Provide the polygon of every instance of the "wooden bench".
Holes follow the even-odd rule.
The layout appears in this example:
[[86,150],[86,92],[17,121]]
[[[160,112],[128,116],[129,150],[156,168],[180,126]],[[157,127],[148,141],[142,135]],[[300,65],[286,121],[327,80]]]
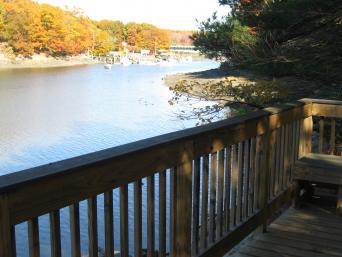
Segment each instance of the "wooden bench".
[[338,212],[342,214],[342,157],[331,155],[323,154],[309,153],[304,156],[297,161],[294,167],[294,178],[298,180],[320,183],[332,184],[338,186],[337,203],[337,208]]

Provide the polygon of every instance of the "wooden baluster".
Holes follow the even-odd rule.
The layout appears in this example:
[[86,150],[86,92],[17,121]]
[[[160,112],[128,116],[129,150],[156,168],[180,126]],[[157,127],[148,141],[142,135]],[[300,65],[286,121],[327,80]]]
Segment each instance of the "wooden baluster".
[[120,250],[120,256],[123,257],[128,257],[129,255],[129,247],[128,249],[129,239],[128,228],[129,224],[128,217],[128,186],[126,185],[120,187]]
[[289,146],[290,134],[290,124],[286,124],[284,128],[285,128],[285,132],[284,147],[284,161],[283,165],[284,169],[282,178],[282,188],[283,190],[287,188],[288,184],[289,170],[290,169],[289,154],[290,150],[289,152],[290,144]]
[[254,187],[253,206],[253,210],[254,212],[259,209],[261,208],[260,201],[260,193],[261,189],[260,182],[260,176],[262,161],[261,156],[262,158],[262,136],[257,136],[256,140],[255,153],[255,170]]
[[302,158],[304,155],[304,150],[303,152],[304,146],[304,134],[305,136],[304,129],[303,130],[304,126],[303,127],[304,120],[299,120],[299,127],[298,142],[299,140],[298,145],[298,159]]
[[216,238],[217,240],[221,238],[223,234],[223,195],[224,175],[224,149],[222,149],[222,150],[218,152],[218,183],[217,202],[217,217],[216,234]]
[[[270,195],[270,199],[272,199],[275,197],[276,179],[277,165],[278,151],[277,153],[278,148],[278,144],[277,140],[275,140],[274,145],[272,149],[272,159],[271,168],[272,168],[270,176],[270,190],[269,188]],[[277,139],[278,130],[277,128],[274,132],[276,139]]]
[[189,142],[184,144],[184,148],[182,152],[181,159],[181,164],[177,172],[177,191],[176,196],[177,200],[176,215],[176,233],[177,231],[176,241],[175,245],[176,245],[175,257],[191,257],[191,244],[188,242],[191,242],[191,216],[192,210],[191,206],[192,200],[192,173],[193,151],[193,142]]
[[95,197],[89,198],[87,202],[88,202],[88,226],[89,246],[89,257],[98,257],[98,242],[97,223],[97,200],[96,195]]
[[165,257],[166,255],[166,173],[167,172],[163,171],[159,173],[159,256],[157,257]]
[[177,205],[177,194],[176,196],[177,188],[177,171],[178,167],[174,167],[170,172],[170,257],[174,257],[175,256],[176,248],[176,221],[177,215],[176,217],[177,209],[176,211]]
[[271,175],[271,183],[270,197],[271,199],[276,196],[279,190],[279,178],[281,166],[281,150],[282,144],[281,146],[282,138],[282,128],[278,128],[275,132],[276,133],[275,137],[276,137],[275,145],[276,143],[275,152],[273,149],[275,148],[271,147],[272,151],[270,154],[274,157],[270,157],[270,164],[271,171],[270,169]]
[[300,140],[300,120],[297,120],[294,125],[295,125],[294,128],[294,157],[293,155],[294,160],[293,163],[294,163],[298,160],[299,156]]
[[8,196],[6,195],[0,195],[0,228],[0,257],[16,257],[16,248],[15,231],[15,227],[10,224],[10,218],[8,202]]
[[247,215],[248,217],[252,215],[253,213],[254,196],[255,192],[254,193],[255,187],[254,189],[255,183],[255,157],[256,139],[252,137],[251,142],[249,156],[250,157],[249,161],[250,165],[248,185],[249,190],[248,199]]
[[250,167],[249,162],[250,156],[249,158],[250,150],[250,144],[249,140],[246,140],[244,143],[243,162],[243,168],[242,172],[243,176],[242,178],[243,182],[242,191],[243,196],[242,197],[242,220],[244,221],[247,217],[248,200],[249,188],[248,184],[249,178]]
[[212,153],[211,156],[211,167],[212,167],[210,175],[210,194],[209,219],[209,242],[211,243],[215,242],[215,229],[216,223],[215,225],[216,215],[216,188],[217,180],[216,182],[217,172],[217,153]]
[[39,226],[38,217],[36,217],[28,221],[28,232],[29,250],[29,256],[32,257],[40,257],[40,253],[39,234]]
[[193,256],[198,254],[199,252],[199,216],[200,186],[200,168],[201,160],[202,159],[198,158],[194,161],[193,173],[194,171],[193,178],[194,179],[193,186],[193,213],[192,240],[192,254]]
[[79,209],[79,205],[80,204],[76,203],[70,206],[69,205],[70,225],[71,247],[71,253],[72,257],[81,257],[80,238],[80,222]]
[[113,191],[111,190],[109,191],[104,193],[104,211],[105,231],[105,257],[114,257],[114,235],[113,214]]
[[277,128],[274,132],[274,144],[270,149],[270,155],[268,161],[267,167],[270,169],[266,171],[270,177],[269,180],[268,197],[267,201],[275,198],[277,194],[279,187],[278,183],[280,166],[280,162],[281,156],[280,157],[281,141],[281,128]]
[[[297,134],[296,131],[297,125],[296,127],[297,122],[295,120],[292,124],[291,135],[291,156],[290,154],[291,166],[292,166],[295,164],[296,158],[295,160],[296,144],[296,138]],[[292,175],[292,168],[291,169],[291,177]]]
[[244,146],[243,142],[240,142],[238,145],[238,177],[237,196],[237,200],[236,219],[236,223],[239,224],[242,220],[242,213],[243,193],[243,155],[244,151],[243,146]]
[[[259,211],[264,210],[265,206],[268,199],[268,192],[266,191],[270,189],[269,185],[270,183],[270,175],[267,171],[268,167],[267,161],[268,163],[267,154],[273,149],[269,149],[268,140],[269,142],[270,133],[266,131],[266,134],[261,135],[257,137],[256,146],[256,170],[258,179],[257,180],[256,186],[258,189],[257,197],[255,197],[255,205]],[[263,227],[264,231],[266,231],[265,224],[266,217],[266,213],[263,214],[264,218]],[[267,175],[269,176],[267,182],[266,179]],[[274,144],[273,147],[277,147]],[[266,182],[269,183],[267,186]],[[272,143],[275,144],[275,142]]]
[[335,151],[335,142],[336,126],[336,120],[337,119],[333,118],[331,120],[331,126],[330,143],[330,148],[329,153],[330,155],[334,155]]
[[152,257],[154,256],[155,246],[155,214],[154,210],[155,206],[154,201],[154,192],[155,190],[154,175],[147,177],[147,257]]
[[261,179],[261,183],[262,193],[260,194],[261,200],[261,206],[264,208],[265,212],[264,211],[263,231],[266,232],[267,228],[267,220],[269,215],[269,211],[267,208],[270,192],[269,193],[270,186],[269,188],[270,180],[270,173],[272,170],[272,161],[273,163],[272,153],[274,150],[274,146],[276,139],[276,132],[274,131],[269,131],[268,133],[263,136],[263,140],[262,147],[263,151],[262,162],[262,167],[261,169],[262,171],[260,179]]
[[50,216],[50,230],[51,250],[51,256],[54,257],[61,257],[61,244],[60,225],[60,214],[58,209],[57,211],[50,212],[49,218]]
[[279,191],[283,189],[283,186],[284,172],[285,154],[285,143],[286,131],[285,125],[281,127],[281,140],[280,157],[280,164],[279,175],[279,179],[278,186],[279,184],[278,190],[279,188],[278,194],[281,192]]
[[224,202],[225,218],[225,232],[231,231],[230,230],[230,211],[231,191],[231,185],[232,173],[231,175],[232,167],[232,155],[231,146],[228,146],[226,149],[226,163],[225,182],[225,197]]
[[288,181],[287,179],[288,187],[292,182],[292,177],[293,169],[295,162],[294,158],[295,144],[295,122],[292,122],[289,128],[289,154],[288,158],[289,160],[289,164]]
[[231,226],[236,226],[237,224],[236,220],[237,220],[236,216],[238,215],[236,214],[237,208],[237,194],[238,176],[239,172],[238,167],[238,152],[237,145],[233,145],[232,148],[232,156],[233,160],[232,171],[232,188],[231,195],[232,193],[231,200],[232,198],[231,211]]
[[207,155],[203,157],[203,161],[202,182],[202,195],[201,199],[202,199],[201,220],[201,230],[200,245],[202,250],[207,248],[207,234],[208,214],[208,187],[209,167],[209,160]]
[[300,145],[301,147],[300,142],[301,132],[303,125],[302,121],[300,120],[298,120],[297,123],[297,133],[296,131],[297,135],[296,148],[296,157],[295,155],[296,161],[299,159],[300,151]]
[[141,180],[137,180],[139,181],[135,181],[134,186],[134,247],[135,257],[142,257],[142,197],[141,184]]
[[324,117],[321,116],[319,122],[319,140],[318,151],[319,153],[323,153],[324,141]]

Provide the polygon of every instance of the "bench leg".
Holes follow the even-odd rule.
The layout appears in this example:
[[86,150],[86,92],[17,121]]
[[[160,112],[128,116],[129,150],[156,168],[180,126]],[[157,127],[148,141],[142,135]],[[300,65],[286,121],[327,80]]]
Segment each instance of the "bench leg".
[[342,215],[342,185],[339,185],[338,187],[337,202],[337,213],[340,215]]
[[304,181],[298,181],[298,190],[297,195],[295,201],[295,208],[298,209],[302,208],[305,202],[309,202],[311,200],[313,193],[313,189],[310,182]]

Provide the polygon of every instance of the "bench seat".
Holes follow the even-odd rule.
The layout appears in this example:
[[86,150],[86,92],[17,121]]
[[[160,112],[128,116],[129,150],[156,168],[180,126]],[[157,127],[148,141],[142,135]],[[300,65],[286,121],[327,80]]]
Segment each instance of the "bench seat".
[[297,161],[294,167],[294,178],[298,180],[304,180],[314,182],[318,182],[338,185],[342,185],[342,157],[338,156],[330,155],[323,154],[309,153]]
[[294,179],[307,181],[311,182],[332,184],[338,186],[337,195],[337,212],[342,216],[342,157],[332,155],[309,153],[297,161],[294,167]]

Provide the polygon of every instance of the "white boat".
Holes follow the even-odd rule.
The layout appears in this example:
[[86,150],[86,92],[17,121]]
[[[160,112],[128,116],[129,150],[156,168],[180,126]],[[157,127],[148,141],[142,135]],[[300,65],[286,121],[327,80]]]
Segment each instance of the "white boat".
[[105,64],[104,67],[106,69],[110,69],[108,70],[112,69],[112,64]]

